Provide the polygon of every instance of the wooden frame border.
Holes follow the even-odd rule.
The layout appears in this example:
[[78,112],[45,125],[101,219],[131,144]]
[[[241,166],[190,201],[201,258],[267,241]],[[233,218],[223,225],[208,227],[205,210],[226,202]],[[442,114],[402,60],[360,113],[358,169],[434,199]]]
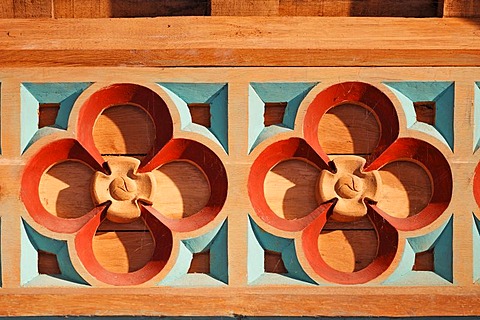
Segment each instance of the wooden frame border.
[[[455,19],[328,18],[182,18],[83,20],[0,20],[0,66],[6,73],[10,67],[47,69],[61,67],[126,67],[231,66],[235,67],[258,66],[280,67],[285,66],[324,67],[393,66],[407,67],[450,66],[474,67],[480,65],[480,21]],[[302,316],[399,316],[480,315],[479,290],[474,286],[430,287],[329,287],[325,288],[313,287],[247,287],[233,284],[227,288],[210,288],[207,295],[204,288],[94,288],[29,288],[9,287],[10,283],[0,290],[0,315],[157,315],[184,316],[209,315]],[[4,213],[19,210],[19,201],[12,198],[17,191],[15,186],[7,186]],[[2,110],[2,130],[19,119],[14,110]],[[4,162],[12,155],[10,166],[16,170],[22,167],[15,151],[10,147],[4,150]],[[471,99],[473,89],[464,84],[456,99]],[[4,214],[2,224],[4,232],[16,224],[16,220]],[[10,92],[15,92],[20,80],[1,85]],[[5,107],[20,102],[13,96],[3,97]],[[12,284],[19,271],[3,265],[3,272],[14,274]],[[3,245],[18,246],[17,240],[4,239]],[[8,258],[19,258],[2,252],[4,264],[8,264]],[[467,222],[467,214],[462,214],[460,223]],[[470,151],[470,143],[458,153]],[[470,181],[460,181],[461,186],[470,186]],[[470,265],[457,272],[471,271]],[[20,236],[18,230],[10,230],[11,234]],[[458,244],[454,244],[455,250],[461,249]]]

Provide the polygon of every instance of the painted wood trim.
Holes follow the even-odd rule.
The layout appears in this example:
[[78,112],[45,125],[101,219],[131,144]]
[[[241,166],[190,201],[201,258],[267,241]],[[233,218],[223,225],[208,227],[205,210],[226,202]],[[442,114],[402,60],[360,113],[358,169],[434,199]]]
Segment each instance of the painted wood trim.
[[168,17],[151,19],[122,19],[0,20],[0,30],[5,30],[0,35],[0,67],[63,66],[221,66],[424,66],[474,66],[480,63],[479,20],[448,19],[363,18],[273,17]]

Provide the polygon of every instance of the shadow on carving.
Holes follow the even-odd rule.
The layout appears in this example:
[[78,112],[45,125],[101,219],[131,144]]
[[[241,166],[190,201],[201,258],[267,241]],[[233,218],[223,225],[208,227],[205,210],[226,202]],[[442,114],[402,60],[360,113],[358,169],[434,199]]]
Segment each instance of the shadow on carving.
[[432,195],[432,182],[427,172],[417,163],[409,161],[396,161],[386,165],[379,170],[383,183],[383,187],[381,199],[378,203],[378,207],[390,215],[395,217],[402,218],[413,216],[422,211],[430,202]]
[[362,106],[350,103],[346,103],[332,108],[326,112],[319,123],[318,138],[323,149],[328,154],[370,154],[377,147],[380,137],[380,126],[374,114]]
[[127,273],[136,271],[142,268],[151,260],[155,247],[154,240],[148,228],[143,224],[144,227],[142,231],[137,224],[125,225],[126,224],[119,225],[109,222],[108,227],[113,229],[109,231],[97,231],[93,240],[93,247],[96,259],[106,270],[117,273]]
[[321,256],[329,266],[339,271],[346,272],[355,272],[365,268],[377,258],[378,244],[377,234],[369,219],[364,219],[360,225],[358,222],[342,222],[343,230],[333,230],[323,229],[318,239],[318,247]]
[[192,163],[185,161],[174,161],[164,165],[153,171],[157,185],[157,191],[153,199],[153,207],[166,216],[177,219],[188,217],[198,212],[206,206],[210,197],[210,187],[205,175],[202,170]]
[[90,184],[91,178],[94,172],[91,168],[79,161],[66,161],[55,165],[48,170],[43,176],[39,188],[39,193],[41,201],[46,210],[52,214],[61,218],[77,218],[84,215],[92,210],[94,206],[90,193]]
[[108,108],[102,112],[96,121],[93,130],[94,141],[101,154],[126,155],[145,155],[151,150],[155,142],[155,126],[151,118],[142,108],[131,105],[122,105]]
[[[265,197],[268,204],[273,211],[281,217],[290,220],[301,218],[309,214],[319,206],[316,200],[317,181],[320,170],[308,162],[297,159],[282,161],[274,167],[267,175],[265,181]],[[297,200],[302,198],[302,202]]]

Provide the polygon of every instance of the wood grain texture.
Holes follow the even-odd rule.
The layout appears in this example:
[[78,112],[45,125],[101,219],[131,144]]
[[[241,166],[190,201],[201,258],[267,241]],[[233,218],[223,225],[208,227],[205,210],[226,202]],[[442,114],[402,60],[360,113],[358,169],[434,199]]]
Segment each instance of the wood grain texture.
[[277,124],[282,124],[287,104],[286,102],[278,102],[276,103],[265,103],[264,120],[264,125],[267,126]]
[[270,208],[280,217],[290,220],[301,218],[309,214],[319,206],[319,204],[316,199],[318,177],[320,173],[319,169],[312,165],[304,161],[293,159],[278,163],[267,175],[264,184],[266,201]]
[[337,230],[333,231],[327,230],[323,230],[318,239],[318,245],[320,254],[327,264],[336,270],[344,272],[355,272],[363,269],[371,263],[375,258],[377,254],[378,241],[375,230]]
[[93,135],[95,144],[101,154],[108,155],[123,155],[127,154],[136,155],[145,155],[152,147],[155,140],[155,127],[151,118],[144,110],[136,106],[126,105],[124,106],[116,106],[106,109],[98,118],[93,129]]
[[480,2],[473,0],[444,0],[443,17],[480,17]]
[[[0,67],[61,66],[273,66],[474,66],[479,64],[480,40],[476,35],[478,28],[474,22],[457,19],[424,19],[412,20],[401,18],[337,18],[293,17],[287,18],[219,17],[166,18],[126,20],[38,20],[33,23],[29,20],[0,20],[0,29],[6,31],[0,35]],[[163,41],[157,41],[160,35]]]
[[140,269],[150,260],[154,250],[154,239],[149,232],[97,232],[93,240],[93,249],[97,260],[107,270],[118,273],[122,273],[133,272]]
[[113,1],[107,0],[53,0],[53,18],[106,18],[111,17],[111,2]]
[[60,106],[59,102],[55,104],[53,103],[42,103],[44,104],[39,104],[39,111],[38,109],[39,117],[38,128],[42,128],[42,127],[54,125]]
[[152,200],[154,208],[166,216],[175,219],[179,219],[183,217],[189,217],[204,208],[208,201],[210,196],[210,186],[203,172],[197,167],[189,162],[181,161],[175,161],[164,165],[153,172],[157,185],[157,190]]
[[204,103],[192,103],[188,104],[188,106],[191,115],[192,121],[192,122],[197,124],[202,125],[208,128],[211,126],[211,119],[210,104]]
[[343,104],[329,110],[322,119],[319,124],[318,135],[321,146],[327,154],[370,154],[378,144],[380,136],[380,126],[374,114],[370,111],[360,106],[352,104]]
[[395,17],[436,17],[442,15],[438,15],[438,6],[442,5],[441,0],[386,0],[337,0],[333,1],[327,0],[279,0],[279,15],[284,16],[361,16],[372,17],[376,16]]
[[247,1],[239,0],[211,0],[211,15],[214,16],[274,16],[278,15],[279,11],[279,0],[251,0]]
[[43,175],[39,189],[40,199],[44,207],[52,214],[62,218],[76,218],[85,215],[95,207],[91,195],[91,181],[94,171],[89,167],[81,162],[73,161],[66,161],[53,166]]
[[52,0],[14,0],[12,1],[14,17],[17,18],[52,18]]
[[429,176],[425,170],[419,165],[413,162],[401,161],[388,164],[379,171],[383,185],[380,199],[377,205],[383,210],[389,214],[396,217],[405,217],[412,216],[418,213],[428,205],[432,195],[432,184]]

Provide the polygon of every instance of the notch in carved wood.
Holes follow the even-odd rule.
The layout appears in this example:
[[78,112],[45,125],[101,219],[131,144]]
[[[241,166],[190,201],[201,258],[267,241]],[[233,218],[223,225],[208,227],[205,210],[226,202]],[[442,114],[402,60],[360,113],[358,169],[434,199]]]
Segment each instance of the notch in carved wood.
[[283,121],[284,116],[287,105],[287,102],[266,102],[265,104],[264,119],[264,126],[268,126],[276,124],[281,124]]
[[414,107],[416,114],[417,121],[426,123],[432,125],[436,124],[435,123],[436,111],[436,102],[434,101],[421,101],[417,102],[414,102]]
[[58,263],[57,256],[58,255],[40,250],[38,252],[38,273],[41,274],[53,275],[57,275],[61,274],[60,268]]
[[271,273],[284,274],[289,272],[287,270],[282,259],[282,256],[280,252],[265,250],[264,253],[264,266],[265,272]]
[[208,251],[206,252],[202,252],[193,254],[193,256],[190,267],[188,271],[188,273],[200,273],[209,274],[210,272],[210,252]]
[[192,118],[192,122],[206,127],[209,128],[211,125],[211,121],[210,104],[208,103],[189,103],[188,106]]
[[416,253],[415,258],[415,260],[413,268],[414,271],[434,271],[434,254],[433,249],[432,249],[422,252]]
[[42,103],[40,104],[39,105],[39,118],[38,127],[39,129],[48,126],[54,125],[60,108],[60,103]]

